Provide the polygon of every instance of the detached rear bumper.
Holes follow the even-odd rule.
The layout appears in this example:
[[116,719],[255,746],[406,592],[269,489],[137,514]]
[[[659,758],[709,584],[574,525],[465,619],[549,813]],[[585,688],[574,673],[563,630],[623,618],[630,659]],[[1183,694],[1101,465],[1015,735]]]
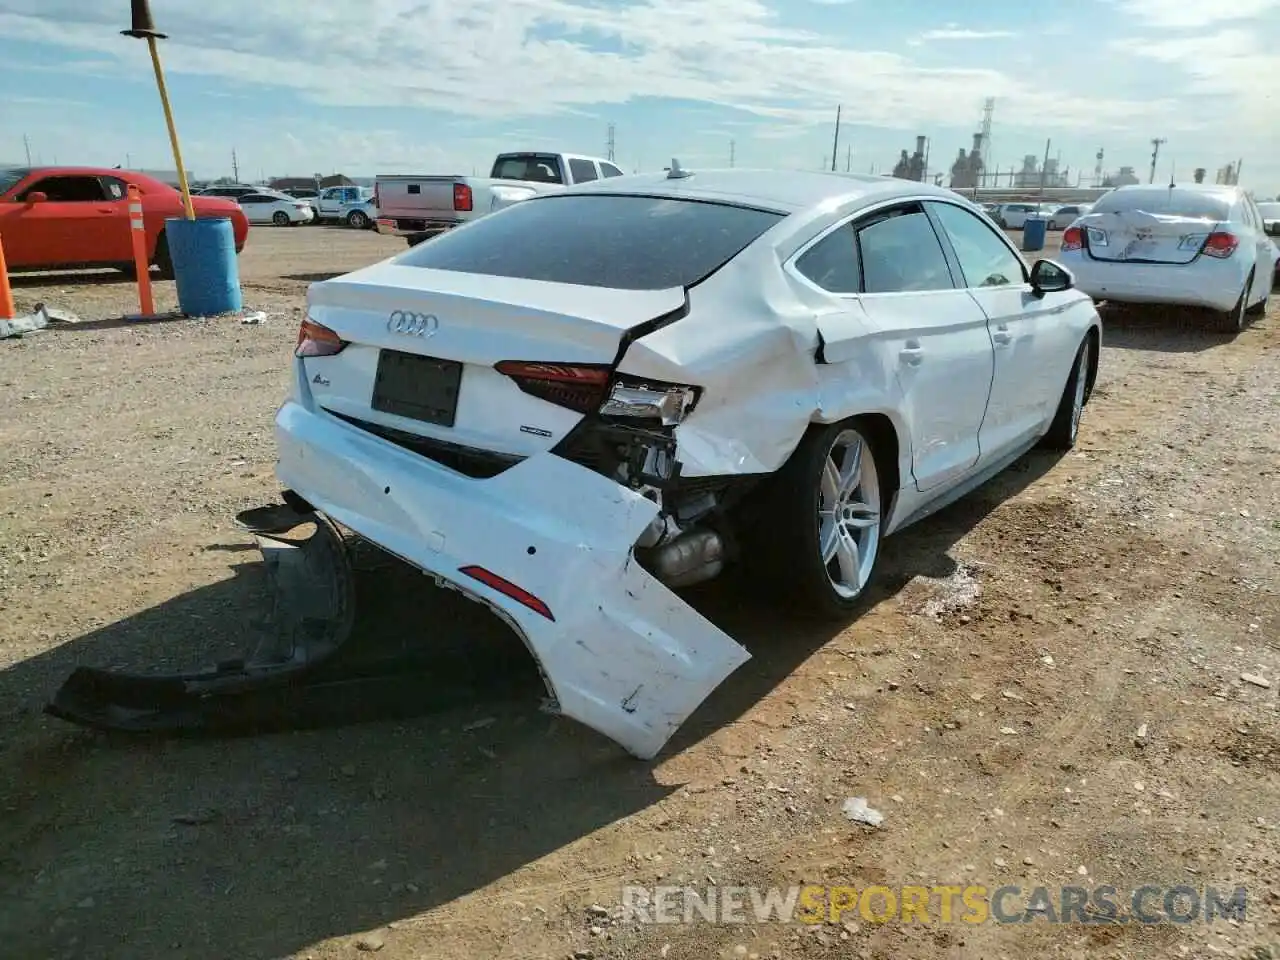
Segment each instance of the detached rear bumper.
[[[279,479],[326,515],[397,556],[487,604],[514,628],[532,653],[561,712],[608,736],[641,760],[653,757],[697,706],[750,654],[640,567],[632,557],[633,544],[658,511],[654,503],[604,477],[549,453],[531,457],[490,479],[471,479],[290,399],[279,410],[276,421]],[[506,591],[494,577],[517,589]]]

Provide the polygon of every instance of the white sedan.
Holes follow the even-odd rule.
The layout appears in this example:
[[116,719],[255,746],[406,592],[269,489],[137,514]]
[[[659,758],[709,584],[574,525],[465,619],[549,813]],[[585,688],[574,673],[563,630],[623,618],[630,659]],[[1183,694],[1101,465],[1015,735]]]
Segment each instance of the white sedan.
[[271,223],[281,227],[309,223],[316,215],[310,203],[281,193],[270,193],[262,192],[243,195],[236,199],[250,223],[264,224]]
[[971,203],[942,187],[883,177],[735,170],[688,172],[673,161],[669,173],[614,178],[524,200],[369,267],[313,285],[293,356],[292,388],[276,415],[277,470],[285,503],[242,513],[240,522],[266,535],[314,522],[313,539],[272,548],[277,577],[300,552],[311,571],[328,570],[329,587],[305,593],[276,644],[202,676],[106,678],[83,667],[64,684],[50,712],[91,725],[129,728],[190,727],[199,716],[243,710],[251,688],[292,701],[326,699],[357,602],[340,526],[489,608],[521,638],[540,668],[554,707],[645,759],[655,755],[695,708],[751,655],[675,592],[742,562],[771,596],[808,614],[846,622],[866,601],[878,567],[881,541],[984,483],[1035,446],[1070,450],[1097,373],[1102,324],[1090,298],[1074,289],[1070,272],[1046,259],[1029,268],[1015,246]]
[[1184,306],[1208,309],[1216,327],[1228,333],[1243,330],[1248,316],[1264,313],[1276,270],[1277,251],[1265,231],[1264,218],[1252,199],[1237,186],[1192,184],[1164,185],[1136,185],[1120,187],[1100,198],[1091,212],[1064,232],[1060,257],[1076,276],[1077,286],[1096,299],[1125,304],[1151,304]]

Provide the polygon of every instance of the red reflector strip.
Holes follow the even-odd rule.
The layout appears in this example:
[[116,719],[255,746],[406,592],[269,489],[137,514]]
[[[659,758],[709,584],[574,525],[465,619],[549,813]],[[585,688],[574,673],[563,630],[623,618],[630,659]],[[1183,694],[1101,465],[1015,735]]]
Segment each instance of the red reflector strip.
[[547,605],[540,599],[507,580],[478,565],[470,565],[459,568],[460,572],[488,586],[498,592],[516,601],[554,622],[555,618]]

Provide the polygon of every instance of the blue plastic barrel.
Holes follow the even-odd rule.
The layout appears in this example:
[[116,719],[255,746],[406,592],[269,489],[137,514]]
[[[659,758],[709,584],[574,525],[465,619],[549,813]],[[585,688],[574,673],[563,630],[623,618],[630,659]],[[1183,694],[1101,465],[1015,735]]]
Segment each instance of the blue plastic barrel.
[[1041,216],[1028,216],[1024,222],[1022,250],[1027,251],[1038,251],[1045,248],[1048,219]]
[[243,305],[233,227],[230,219],[221,217],[190,220],[183,218],[166,218],[165,230],[169,254],[172,262],[180,310],[187,316],[211,316],[241,310]]

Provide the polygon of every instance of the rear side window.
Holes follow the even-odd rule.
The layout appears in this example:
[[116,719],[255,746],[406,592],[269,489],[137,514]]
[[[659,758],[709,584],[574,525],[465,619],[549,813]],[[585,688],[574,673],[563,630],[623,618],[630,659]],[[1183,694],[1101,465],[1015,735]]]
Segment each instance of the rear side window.
[[575,183],[582,183],[592,181],[598,179],[594,165],[591,161],[580,159],[570,159],[569,164],[572,178]]
[[856,238],[852,224],[844,224],[815,244],[796,260],[795,269],[820,288],[834,294],[850,294],[859,292],[861,280],[860,269],[856,254]]
[[601,162],[600,167],[604,177],[609,178],[623,176],[623,171],[614,165],[606,162]]
[[443,234],[400,255],[399,264],[441,270],[617,289],[652,290],[689,286],[711,275],[786,215],[728,204],[630,195],[572,194],[531,198]]

